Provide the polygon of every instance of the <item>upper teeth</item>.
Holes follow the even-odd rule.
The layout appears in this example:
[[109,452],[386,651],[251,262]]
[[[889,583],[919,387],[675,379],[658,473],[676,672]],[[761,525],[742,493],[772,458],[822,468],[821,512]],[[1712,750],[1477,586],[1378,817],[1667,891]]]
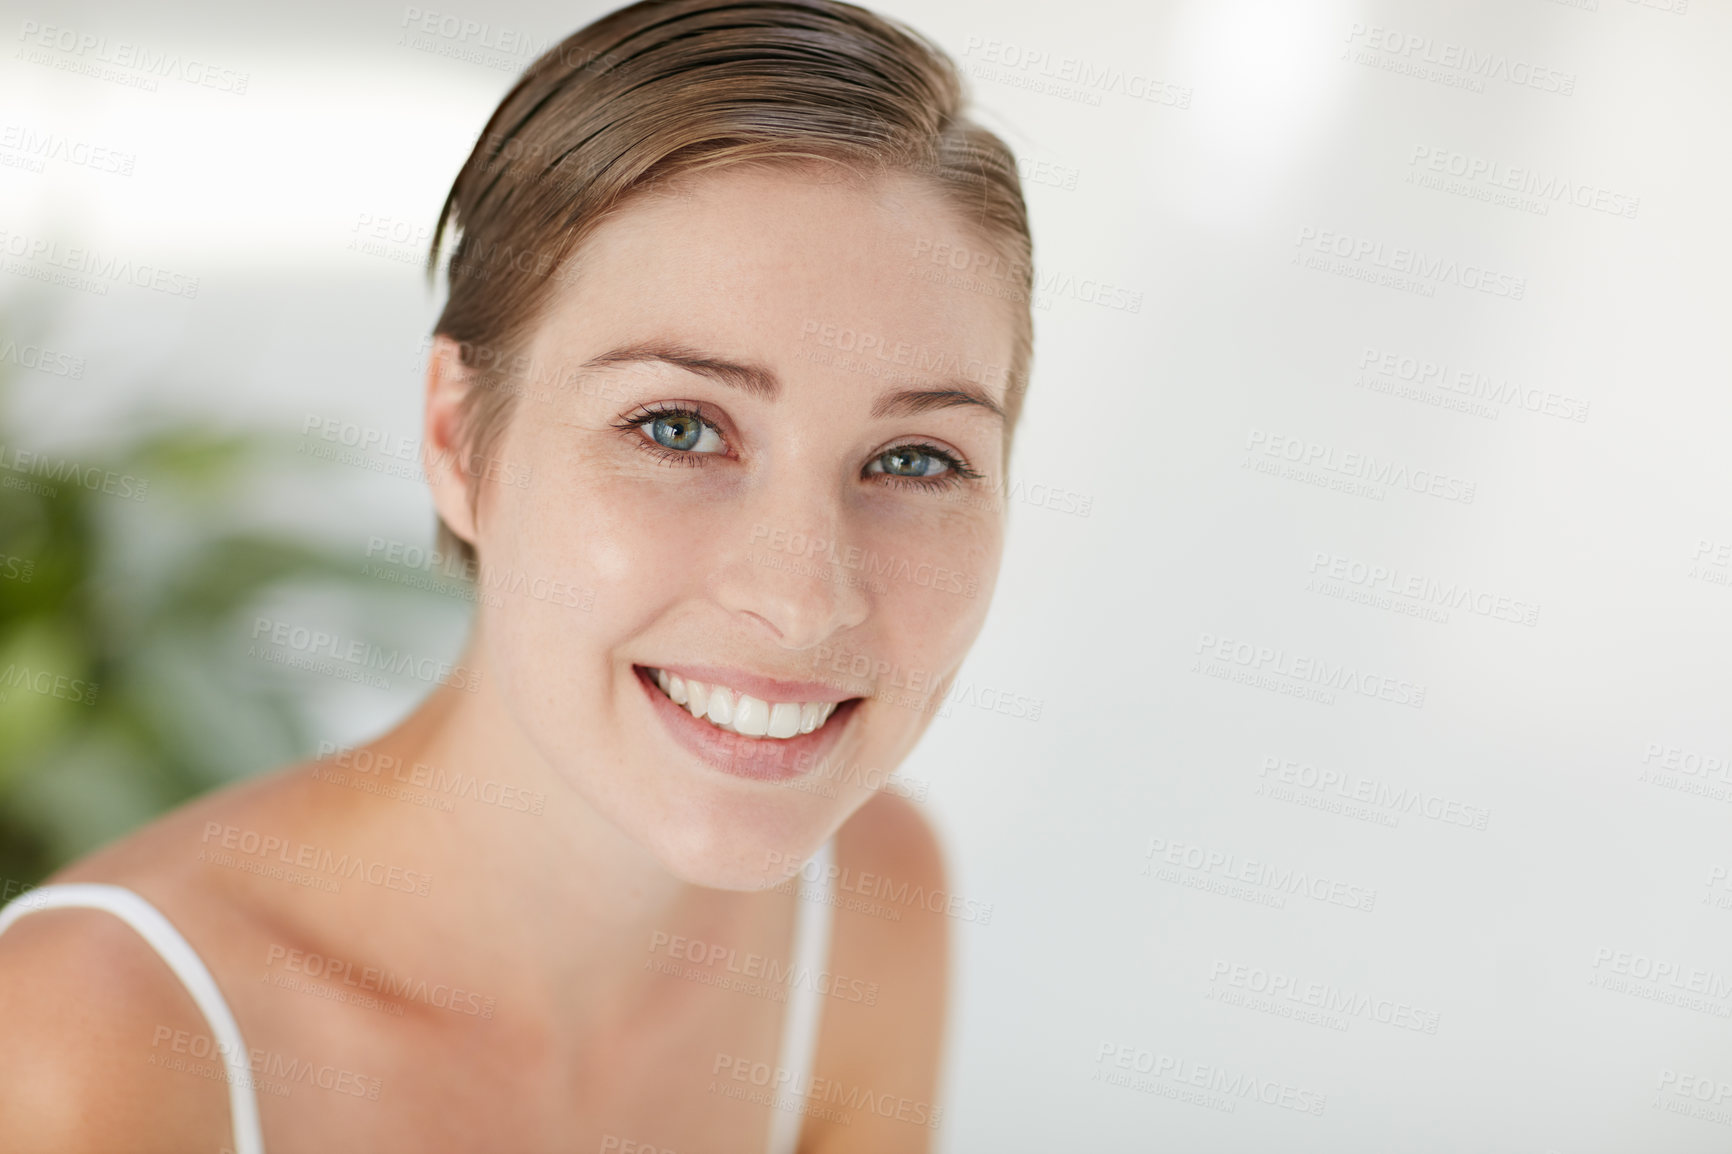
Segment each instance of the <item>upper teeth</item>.
[[783,738],[812,732],[825,722],[838,706],[836,702],[772,703],[717,685],[709,685],[657,669],[651,671],[657,684],[670,699],[683,706],[695,717],[741,736]]

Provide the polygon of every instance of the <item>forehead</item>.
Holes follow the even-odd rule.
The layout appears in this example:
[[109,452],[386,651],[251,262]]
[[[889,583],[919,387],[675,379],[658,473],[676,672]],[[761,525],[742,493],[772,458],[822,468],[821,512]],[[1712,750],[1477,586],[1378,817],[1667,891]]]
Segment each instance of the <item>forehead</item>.
[[738,166],[685,176],[660,189],[636,195],[586,239],[562,274],[543,326],[564,348],[596,341],[677,337],[696,342],[719,342],[730,351],[768,356],[822,350],[872,358],[862,371],[939,376],[968,375],[1002,399],[1019,311],[1028,308],[1018,271],[958,215],[941,192],[912,176],[893,174],[864,179],[834,169]]

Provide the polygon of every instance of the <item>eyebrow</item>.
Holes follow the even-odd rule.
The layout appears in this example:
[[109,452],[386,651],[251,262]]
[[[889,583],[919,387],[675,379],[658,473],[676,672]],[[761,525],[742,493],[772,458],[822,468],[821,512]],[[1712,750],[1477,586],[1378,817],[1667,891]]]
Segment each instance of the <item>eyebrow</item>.
[[580,370],[635,363],[663,363],[716,380],[720,383],[769,400],[775,399],[780,390],[780,382],[773,372],[763,367],[722,360],[686,346],[661,343],[646,343],[614,349],[592,358],[580,366]]
[[963,406],[978,406],[990,412],[1001,421],[1005,420],[1004,410],[980,388],[966,381],[947,382],[947,387],[927,390],[904,390],[883,395],[874,403],[871,413],[876,417],[911,415],[947,408]]
[[[761,366],[729,361],[683,345],[654,342],[625,346],[601,354],[586,361],[581,370],[636,363],[663,363],[706,377],[756,397],[774,401],[780,393],[781,382],[774,372]],[[875,417],[906,416],[955,407],[973,406],[985,409],[1003,421],[1005,417],[1004,409],[976,384],[960,379],[939,382],[940,388],[904,390],[883,394],[874,403],[870,414]]]

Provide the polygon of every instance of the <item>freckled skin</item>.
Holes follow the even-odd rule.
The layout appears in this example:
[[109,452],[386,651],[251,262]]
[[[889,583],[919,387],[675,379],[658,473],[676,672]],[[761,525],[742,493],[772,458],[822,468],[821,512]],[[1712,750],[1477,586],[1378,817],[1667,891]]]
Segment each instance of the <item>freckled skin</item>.
[[[1009,362],[1009,311],[993,298],[915,279],[917,242],[963,236],[942,200],[907,178],[866,184],[738,169],[641,201],[590,239],[531,345],[534,380],[549,380],[614,347],[662,339],[771,370],[783,383],[772,401],[664,364],[596,369],[580,388],[527,390],[496,450],[503,477],[527,471],[530,486],[488,484],[469,532],[488,567],[559,577],[596,594],[593,614],[568,613],[519,596],[486,613],[487,667],[499,677],[514,718],[542,753],[595,807],[685,878],[707,884],[750,888],[780,878],[763,872],[768,849],[804,858],[870,795],[850,784],[832,797],[729,779],[680,755],[647,718],[632,666],[695,661],[794,679],[837,681],[868,695],[871,679],[835,672],[835,655],[860,653],[906,670],[953,673],[982,624],[1002,548],[1002,516],[987,496],[1002,470],[1002,421],[978,406],[874,419],[873,400],[908,383],[813,359],[826,350],[811,324],[834,325],[995,365]],[[645,451],[645,433],[613,426],[643,404],[698,401],[718,422],[729,452],[671,464]],[[931,716],[911,707],[867,701],[835,756],[887,771],[908,753]],[[911,440],[956,450],[982,479],[929,490],[860,474],[877,453]],[[973,598],[904,577],[865,588],[873,565],[907,560],[977,583]],[[855,568],[785,549],[796,533],[860,550]],[[764,555],[822,570],[798,574],[763,563]]]
[[[870,1005],[827,995],[813,1071],[828,1084],[934,1110],[946,1005],[950,892],[936,838],[913,804],[880,788],[933,716],[919,707],[959,667],[986,614],[1002,549],[1002,423],[978,405],[874,416],[884,394],[939,384],[895,360],[840,360],[824,333],[872,334],[881,346],[941,353],[950,365],[1008,365],[1016,328],[1008,303],[921,276],[933,246],[980,244],[940,196],[909,177],[839,180],[832,171],[740,168],[699,175],[630,202],[588,239],[531,338],[527,387],[472,491],[457,456],[456,413],[468,381],[449,339],[436,339],[428,373],[424,440],[433,499],[446,524],[480,551],[482,591],[459,685],[439,686],[397,727],[354,751],[347,765],[431,767],[422,780],[458,773],[546,802],[533,815],[461,798],[447,808],[408,803],[393,792],[412,779],[377,772],[382,789],[354,789],[327,763],[296,764],[200,798],[48,879],[126,885],[162,910],[211,969],[251,1049],[365,1075],[378,1098],[306,1090],[258,1099],[271,1154],[344,1149],[410,1152],[598,1150],[610,1138],[675,1150],[762,1154],[771,1111],[715,1091],[717,1060],[776,1061],[782,1003],[655,971],[653,942],[686,939],[788,962],[796,904],[775,861],[801,862],[834,833],[839,867],[936,900],[878,913],[835,907],[830,970],[874,991]],[[10,1150],[212,1151],[228,1145],[228,1102],[222,1083],[160,1065],[158,1039],[206,1032],[197,1008],[147,945],[105,913],[59,910],[23,918],[0,942],[0,1110]],[[802,784],[743,778],[710,766],[678,741],[633,669],[683,663],[828,685],[858,697],[829,759],[853,770]],[[309,886],[206,859],[212,828],[348,853],[431,881],[413,896],[359,880]],[[314,955],[471,993],[497,1010],[485,1019],[374,989],[388,1013],[296,989],[286,959]],[[804,1154],[921,1154],[931,1128],[857,1109],[847,1123],[804,1118]],[[651,341],[772,372],[781,385],[774,400],[665,363],[614,364],[571,375],[598,354]],[[694,408],[717,429],[726,452],[668,457],[629,418],[668,403]],[[889,450],[916,443],[962,460],[981,477],[935,488],[869,471]],[[789,544],[817,536],[834,547],[803,555]],[[1002,406],[1005,382],[987,377],[977,386]]]

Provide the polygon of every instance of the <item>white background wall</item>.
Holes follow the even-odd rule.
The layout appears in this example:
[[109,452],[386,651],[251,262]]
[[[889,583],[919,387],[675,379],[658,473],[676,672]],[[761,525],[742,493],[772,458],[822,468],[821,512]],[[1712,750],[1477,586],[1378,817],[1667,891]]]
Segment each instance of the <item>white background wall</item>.
[[[1732,638],[1727,117],[1732,100],[1732,2],[1703,0],[975,2],[882,5],[934,37],[970,70],[982,117],[1026,157],[1043,290],[1005,577],[966,683],[1041,704],[1037,720],[963,704],[935,726],[904,772],[927,783],[962,898],[992,907],[990,921],[962,921],[944,1150],[1709,1151],[1732,1146],[1732,753],[1727,667]],[[148,409],[297,434],[310,413],[416,435],[420,343],[436,309],[418,274],[428,228],[476,133],[529,55],[437,33],[408,41],[400,3],[9,3],[4,6],[0,121],[131,156],[129,175],[51,159],[40,172],[0,166],[0,229],[96,246],[200,280],[196,300],[120,284],[103,296],[57,288],[45,341],[88,364],[82,381],[26,372],[7,404],[35,443],[84,442]],[[370,533],[427,541],[431,506],[415,483],[336,467],[329,487],[260,515],[322,524],[359,547]],[[27,20],[210,64],[215,87],[163,76],[154,91],[62,69],[76,54],[24,49]],[[453,3],[443,13],[553,41],[603,11],[599,4]],[[1318,660],[1363,678],[1322,701],[1294,694]],[[1393,463],[1408,480],[1352,492],[1350,453]],[[1474,593],[1432,621],[1390,587]],[[399,220],[404,243],[356,252],[361,221]],[[401,702],[333,717],[337,740],[365,734]],[[1441,275],[1376,283],[1402,249]],[[0,305],[43,295],[7,258]],[[1095,281],[1136,293],[1134,312],[1086,300]],[[1338,1000],[1331,1022],[1306,1021],[1305,990]],[[1284,450],[1318,457],[1308,480],[1281,474]],[[1244,997],[1269,980],[1299,993],[1254,1007]],[[1401,357],[1445,367],[1430,379],[1401,381]]]

